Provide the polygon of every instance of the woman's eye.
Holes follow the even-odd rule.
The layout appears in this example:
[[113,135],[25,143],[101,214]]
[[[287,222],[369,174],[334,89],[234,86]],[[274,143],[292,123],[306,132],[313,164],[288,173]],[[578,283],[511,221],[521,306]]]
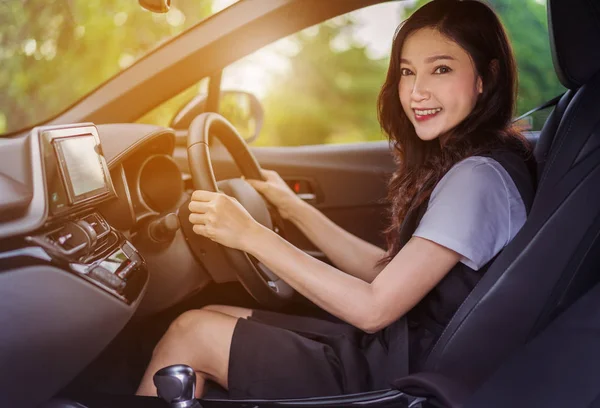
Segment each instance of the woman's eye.
[[434,74],[444,74],[448,73],[452,71],[448,66],[440,66],[435,69]]
[[401,76],[407,76],[412,74],[412,71],[408,70],[410,69],[405,68],[401,68]]

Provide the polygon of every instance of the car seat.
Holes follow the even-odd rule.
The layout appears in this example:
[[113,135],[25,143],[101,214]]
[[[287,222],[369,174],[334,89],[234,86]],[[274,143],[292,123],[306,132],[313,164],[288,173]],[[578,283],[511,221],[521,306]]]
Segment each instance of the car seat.
[[542,329],[558,314],[600,280],[600,121],[600,0],[548,0],[548,13],[551,45],[556,72],[562,84],[569,90],[562,98],[543,128],[534,152],[538,165],[538,186],[531,211],[525,224],[509,245],[505,248],[458,310],[427,358],[423,370],[451,378],[474,390],[513,352]]

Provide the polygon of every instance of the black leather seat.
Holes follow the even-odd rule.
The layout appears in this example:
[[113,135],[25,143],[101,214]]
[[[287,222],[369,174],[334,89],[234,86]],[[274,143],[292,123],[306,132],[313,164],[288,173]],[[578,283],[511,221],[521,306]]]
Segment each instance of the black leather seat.
[[567,407],[572,408],[585,407],[596,408],[600,407],[600,326],[600,284],[595,287],[578,300],[565,312],[556,319],[539,335],[503,364],[467,402],[464,408],[486,408]]
[[600,0],[549,0],[548,7],[551,42],[555,69],[563,85],[569,89],[545,124],[536,147],[535,154],[539,164],[538,187],[530,215],[522,229],[500,255],[458,311],[435,346],[425,365],[425,371],[437,373],[460,382],[472,389],[477,388],[508,356],[542,329],[558,314],[600,280],[600,45]]

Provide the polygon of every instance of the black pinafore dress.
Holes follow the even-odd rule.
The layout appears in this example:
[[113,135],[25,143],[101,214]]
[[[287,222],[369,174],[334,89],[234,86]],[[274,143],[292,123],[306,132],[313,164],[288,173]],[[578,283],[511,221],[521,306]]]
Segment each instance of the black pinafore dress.
[[[393,380],[419,370],[445,327],[461,304],[493,262],[494,258],[476,272],[460,262],[406,315],[379,332],[368,334],[328,314],[320,318],[290,315],[257,310],[247,319],[239,319],[234,330],[230,352],[228,387],[230,398],[256,398],[265,399],[298,398],[358,393],[388,388]],[[515,183],[529,214],[535,191],[532,170],[520,155],[507,150],[497,150],[485,155],[498,161],[507,171]],[[407,216],[399,232],[402,245],[408,242],[427,209],[428,200]]]

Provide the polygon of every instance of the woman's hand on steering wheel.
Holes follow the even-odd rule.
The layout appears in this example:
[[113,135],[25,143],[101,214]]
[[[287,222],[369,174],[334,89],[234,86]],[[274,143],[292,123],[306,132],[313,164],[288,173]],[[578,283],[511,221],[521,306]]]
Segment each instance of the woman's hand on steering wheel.
[[[216,137],[231,155],[235,163],[247,180],[263,178],[259,164],[244,140],[233,126],[222,116],[213,112],[206,112],[197,116],[190,124],[187,143],[188,163],[195,191],[189,204],[179,209],[178,214],[186,239],[195,255],[209,268],[223,268],[223,262],[219,260],[219,254],[223,254],[235,272],[239,280],[252,296],[261,303],[274,308],[280,306],[291,299],[295,290],[284,281],[280,279],[252,256],[251,250],[258,244],[264,243],[263,234],[276,234],[270,212],[264,197],[248,183],[238,179],[223,180],[222,186],[227,195],[221,194],[219,186],[215,177],[211,159],[211,140]],[[286,205],[268,193],[278,203]],[[269,171],[264,176],[269,178]]]
[[280,214],[284,219],[288,219],[293,214],[294,208],[301,201],[276,171],[261,169],[261,174],[267,181],[248,179],[245,180],[260,193],[272,204],[276,207]]
[[190,211],[189,220],[193,225],[194,232],[222,245],[243,251],[247,251],[247,244],[256,234],[261,226],[236,199],[220,193],[199,190],[193,192],[189,208]]

